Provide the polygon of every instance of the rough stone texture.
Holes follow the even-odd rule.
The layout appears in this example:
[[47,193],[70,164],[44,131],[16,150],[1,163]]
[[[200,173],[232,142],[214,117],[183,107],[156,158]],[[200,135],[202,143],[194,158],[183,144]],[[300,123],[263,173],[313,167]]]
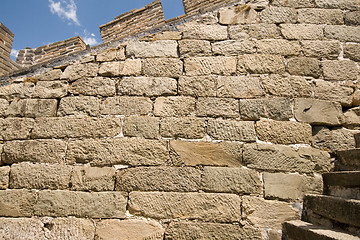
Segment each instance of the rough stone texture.
[[355,26],[346,26],[328,25],[330,26],[325,26],[325,32],[324,30],[325,36],[329,39],[334,39],[346,42],[360,42],[360,28],[359,26],[353,27]]
[[119,95],[136,96],[156,96],[173,95],[177,95],[177,83],[176,79],[163,77],[156,78],[154,77],[125,77],[120,80],[117,86],[117,91]]
[[254,41],[246,40],[240,40],[242,41],[236,40],[225,40],[227,41],[223,41],[212,43],[212,50],[215,55],[223,55],[227,56],[232,55],[237,55],[241,54],[254,53],[256,52],[256,46]]
[[341,81],[352,80],[357,80],[357,78],[359,74],[359,70],[355,62],[348,60],[342,60],[338,61],[322,61],[324,77],[327,80],[337,80]]
[[323,30],[324,27],[320,25],[304,24],[282,24],[281,27],[281,31],[283,35],[286,39],[293,40],[319,40],[323,39],[324,35]]
[[131,214],[137,215],[141,214],[143,216],[158,219],[170,218],[189,219],[194,219],[206,221],[231,222],[235,222],[240,220],[240,206],[241,200],[239,196],[230,194],[180,193],[142,192],[131,192],[129,196],[130,201],[129,204],[129,210]]
[[117,138],[115,139],[98,139],[100,140],[93,139],[73,141],[69,142],[66,159],[67,162],[72,163],[76,162],[79,163],[89,163],[93,166],[110,166],[118,164],[131,165],[135,166],[140,165],[161,165],[168,161],[169,161],[169,152],[164,141],[160,141],[130,138]]
[[295,104],[294,109],[295,117],[298,121],[303,122],[309,123],[313,125],[327,125],[334,126],[343,124],[344,118],[340,103],[321,100],[309,99],[301,98],[295,100]]
[[35,89],[35,84],[31,82],[28,82],[23,80],[21,83],[11,83],[11,84],[0,87],[0,98],[4,98],[8,100],[11,100],[19,98],[27,98],[31,97]]
[[133,41],[127,44],[126,49],[126,55],[129,57],[143,58],[152,57],[178,57],[178,53],[177,48],[178,46],[177,41],[171,40],[160,40],[151,42],[137,41]]
[[359,21],[360,15],[360,11],[356,11],[352,12],[349,12],[345,13],[345,23],[348,25],[353,25],[357,26],[360,25],[360,19]]
[[[312,87],[310,83],[306,81],[305,77],[295,76],[270,75],[266,76],[262,76],[260,77],[262,85],[267,92],[272,95],[282,97],[310,97],[312,94]],[[240,101],[241,106],[242,101]]]
[[301,1],[297,0],[273,0],[271,4],[275,6],[283,6],[295,8],[310,8],[315,7],[315,2],[312,0],[305,0]]
[[289,203],[277,201],[264,200],[264,199],[256,197],[250,197],[244,196],[242,204],[242,217],[255,226],[259,227],[276,229],[280,229],[283,222],[291,220],[299,219],[298,213],[295,209],[291,207]]
[[33,93],[33,97],[44,98],[61,98],[67,95],[67,93],[69,85],[66,81],[38,81],[36,85],[35,89]]
[[[281,34],[280,29],[277,25],[273,24],[260,23],[258,24],[253,24],[248,26],[248,34],[251,38],[260,39],[281,38]],[[229,28],[229,33],[231,38],[235,37],[241,33],[237,32],[236,33],[236,28],[240,26],[234,26]],[[234,33],[232,32],[235,31]]]
[[320,7],[321,8],[337,8],[347,10],[359,10],[360,8],[359,4],[360,4],[359,0],[315,0],[316,6]]
[[79,64],[69,65],[61,75],[61,79],[67,79],[70,81],[74,81],[81,78],[86,77],[96,77],[98,72],[99,66],[97,63],[86,63],[82,64]]
[[115,80],[114,80],[110,78],[98,77],[94,77],[96,78],[83,78],[76,81],[72,83],[69,89],[69,92],[73,94],[77,94],[95,96],[103,96],[105,97],[110,96],[114,96],[116,92],[115,84]]
[[117,49],[116,48],[108,49],[97,54],[96,56],[96,60],[99,62],[103,62],[119,60],[124,60],[125,58],[125,49],[122,47],[121,47]]
[[262,11],[261,16],[261,20],[265,23],[295,23],[297,20],[297,14],[295,10],[291,8],[283,7],[273,7],[271,6]]
[[71,189],[81,191],[96,191],[94,192],[103,191],[113,191],[115,187],[115,168],[109,167],[105,167],[101,168],[97,167],[91,167],[87,165],[82,166],[75,166],[71,174],[71,185],[72,183]]
[[206,117],[206,116],[211,117],[224,117],[235,118],[239,116],[239,101],[235,99],[227,98],[199,98],[196,105],[196,114],[197,116]]
[[187,116],[193,114],[195,110],[195,99],[191,97],[176,96],[172,97],[173,96],[169,97],[160,97],[156,99],[154,107],[154,115],[157,116],[165,117],[176,116]]
[[297,150],[293,149],[293,148],[281,145],[253,144],[255,145],[245,145],[243,156],[243,161],[248,167],[258,169],[270,171],[285,171],[309,173],[316,172],[327,172],[332,168],[330,155],[326,152],[311,148],[302,147]]
[[355,91],[353,95],[353,103],[352,101],[353,106],[360,106],[360,89],[359,89],[355,90]]
[[212,54],[211,46],[210,41],[202,40],[188,39],[183,40],[179,41],[179,48],[180,56],[183,57],[203,56],[208,56]]
[[161,120],[160,129],[160,133],[162,137],[182,138],[191,139],[200,139],[204,137],[205,135],[205,120],[200,118],[191,117],[179,118],[172,117],[170,118],[164,118]]
[[227,39],[228,36],[227,31],[227,27],[225,26],[216,25],[196,24],[186,24],[180,27],[182,28],[180,29],[183,33],[183,39],[194,39],[213,40],[211,41],[219,40],[223,40]]
[[297,174],[273,173],[263,173],[264,186],[265,196],[267,198],[275,198],[287,200],[293,200],[300,199],[306,194],[321,194],[323,189],[322,182],[322,178],[318,175],[314,177]]
[[57,100],[53,99],[19,99],[11,102],[6,113],[7,116],[12,117],[28,117],[32,118],[39,117],[51,117],[56,115],[57,107]]
[[137,59],[126,59],[125,61],[115,62],[105,62],[101,64],[99,70],[99,74],[102,76],[108,77],[119,76],[125,76],[138,75],[141,73],[142,65],[141,60]]
[[152,101],[148,98],[144,97],[134,97],[123,96],[119,97],[111,97],[104,100],[101,105],[100,109],[100,113],[104,115],[123,115],[127,116],[132,115],[147,115],[150,113],[152,113],[153,105]]
[[235,6],[219,10],[219,23],[222,24],[226,25],[235,24],[245,24],[256,23],[257,21],[257,13],[251,6],[247,5],[238,5],[240,6]]
[[204,57],[186,58],[184,64],[186,75],[192,76],[203,75],[215,74],[220,75],[230,75],[235,73],[236,71],[236,58],[234,57],[224,57],[220,56],[216,57],[212,56],[214,57]]
[[320,126],[314,128],[313,132],[314,146],[327,151],[333,152],[350,149],[356,147],[355,144],[354,134],[358,132],[359,131],[355,131],[349,130],[345,128],[338,128],[331,130],[325,127],[320,127]]
[[255,77],[245,76],[220,76],[217,81],[217,97],[243,98],[253,98],[266,95],[261,85],[259,78]]
[[[59,140],[29,140],[27,141],[6,141],[4,145],[2,159],[4,163],[10,164],[27,161],[35,163],[62,163],[65,156],[66,146],[66,142]],[[23,150],[26,149],[26,151]]]
[[2,166],[4,167],[0,167],[0,190],[3,190],[8,188],[9,184],[9,179],[10,167],[8,166]]
[[35,138],[69,138],[92,137],[114,137],[118,135],[121,131],[121,119],[114,117],[97,118],[83,117],[61,117],[59,118],[37,118],[35,121],[34,127],[30,137]]
[[66,189],[69,187],[70,179],[72,168],[69,166],[57,164],[58,165],[33,164],[24,162],[26,163],[14,164],[11,166],[10,181],[10,188],[16,188],[39,189]]
[[342,106],[350,106],[352,105],[354,89],[336,82],[332,82],[319,80],[315,82],[314,96],[315,98],[325,100],[337,102],[341,103]]
[[266,119],[262,119],[256,123],[256,134],[258,138],[262,141],[275,143],[280,144],[307,144],[311,143],[312,139],[312,129],[311,125],[304,123],[300,123],[292,121],[277,121]]
[[342,10],[340,9],[317,9],[313,8],[315,9],[299,9],[298,12],[298,22],[300,23],[313,24],[324,24],[333,25],[344,24],[344,15]]
[[341,51],[340,42],[335,40],[322,41],[318,40],[314,41],[308,40],[304,40],[306,41],[301,41],[302,48],[305,56],[310,57],[322,58],[333,59],[337,59]]
[[243,168],[212,167],[205,167],[204,172],[202,178],[202,185],[204,191],[213,192],[224,192],[240,194],[260,194],[262,190],[262,184],[260,180],[260,175],[256,171]]
[[144,36],[145,37],[141,37],[138,39],[145,41],[165,40],[181,40],[181,33],[178,31],[168,31],[164,30],[166,31],[158,32]]
[[184,95],[204,97],[215,97],[216,95],[217,76],[213,75],[210,75],[206,76],[197,76],[191,77],[187,76],[183,76],[179,78],[179,93],[180,95]]
[[195,168],[189,167],[139,167],[135,168],[131,168],[118,171],[116,178],[116,190],[119,191],[133,192],[134,191],[160,191],[183,192],[195,192],[199,191],[200,187],[201,171]]
[[55,70],[51,70],[43,74],[35,76],[41,81],[48,81],[59,80],[61,76],[62,72],[60,69],[53,69]]
[[150,139],[155,139],[159,136],[160,120],[160,119],[155,117],[139,116],[129,116],[124,119],[123,130],[123,132],[124,136],[135,137],[142,137]]
[[0,99],[0,117],[2,117],[6,116],[6,112],[7,112],[9,106],[9,102],[8,101],[4,99]]
[[181,60],[174,58],[147,58],[142,61],[142,71],[145,76],[166,77],[176,78],[182,75],[183,69],[183,63]]
[[0,238],[2,239],[21,240],[25,239],[32,240],[45,240],[45,234],[43,230],[44,224],[39,219],[29,218],[0,218]]
[[106,220],[103,220],[97,224],[96,228],[96,232],[95,239],[98,240],[116,240],[141,239],[162,240],[164,235],[165,229],[157,222],[153,220],[131,219],[125,220],[110,219]]
[[347,111],[344,113],[345,119],[345,125],[348,126],[352,127],[355,126],[360,126],[360,107],[355,107],[357,108],[352,108]]
[[256,45],[257,47],[258,53],[267,54],[277,54],[286,56],[290,56],[299,55],[301,50],[301,47],[299,43],[295,41],[290,41],[282,39],[267,39],[263,40],[257,41]]
[[99,98],[90,96],[79,96],[74,97],[70,97],[62,98],[60,102],[60,105],[58,111],[58,116],[66,116],[70,115],[75,116],[83,115],[94,116],[99,116],[100,112],[100,107],[101,101]]
[[195,142],[175,141],[170,141],[170,147],[172,160],[181,164],[193,166],[201,165],[218,166],[234,166],[238,167],[241,166],[242,152],[242,143],[225,142],[217,143]]
[[166,231],[165,236],[165,240],[205,240],[209,239],[218,240],[224,239],[231,240],[258,240],[262,239],[260,230],[251,226],[242,226],[231,224],[208,223],[186,222],[175,222],[170,224]]
[[300,57],[296,58],[288,59],[287,65],[287,69],[288,71],[291,75],[310,76],[317,78],[321,75],[320,61],[318,59],[312,58],[303,57]]
[[263,117],[264,118],[268,118],[276,120],[289,120],[293,116],[292,112],[292,108],[291,104],[290,99],[286,98],[271,98],[267,99],[263,97],[262,99],[258,99],[240,100],[240,115],[243,120],[258,120]]
[[360,44],[350,43],[346,43],[344,49],[344,57],[347,58],[351,59],[351,60],[360,62]]
[[126,209],[127,200],[122,193],[116,192],[104,192],[98,193],[76,192],[60,190],[55,190],[51,191],[45,190],[39,192],[38,200],[35,206],[35,215],[42,216],[52,216],[56,217],[73,216],[79,217],[102,218],[124,218]]
[[256,142],[256,136],[254,122],[245,121],[225,120],[218,119],[214,120],[212,119],[208,121],[207,132],[210,136],[215,139],[235,141],[252,142]]
[[0,190],[0,216],[5,217],[29,217],[33,216],[34,210],[34,206],[36,202],[36,191],[30,191],[21,189],[19,190]]
[[0,140],[7,140],[24,139],[28,139],[30,135],[30,132],[34,126],[34,121],[33,119],[25,118],[8,118],[4,119],[0,118]]
[[239,72],[244,73],[248,72],[251,73],[257,74],[278,73],[284,73],[285,69],[284,58],[280,56],[275,55],[261,54],[257,54],[253,55],[247,55],[239,56],[238,59],[238,64],[237,68]]

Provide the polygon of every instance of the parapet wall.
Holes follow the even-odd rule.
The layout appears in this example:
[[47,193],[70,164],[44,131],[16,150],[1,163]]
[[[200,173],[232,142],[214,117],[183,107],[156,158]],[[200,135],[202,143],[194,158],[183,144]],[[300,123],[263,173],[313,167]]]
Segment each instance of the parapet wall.
[[18,69],[18,67],[10,58],[10,57],[14,35],[8,28],[1,23],[0,24],[0,76],[8,73]]

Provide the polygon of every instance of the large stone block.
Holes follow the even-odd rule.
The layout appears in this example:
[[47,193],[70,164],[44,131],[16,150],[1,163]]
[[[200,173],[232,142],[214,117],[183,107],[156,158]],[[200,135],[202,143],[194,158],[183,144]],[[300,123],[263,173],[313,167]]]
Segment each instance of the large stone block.
[[47,72],[36,76],[40,81],[48,81],[59,80],[62,74],[62,73],[61,69],[55,69],[51,70]]
[[32,118],[39,117],[51,117],[56,116],[57,106],[57,100],[55,99],[20,99],[16,100],[13,100],[9,106],[7,110],[6,115],[10,117],[28,117]]
[[197,24],[186,24],[182,26],[181,27],[180,29],[183,33],[183,39],[197,39],[210,40],[214,41],[223,40],[227,39],[228,35],[226,26],[215,25]]
[[356,26],[360,25],[360,11],[352,11],[354,12],[349,12],[345,13],[345,24],[349,25],[353,25]]
[[331,25],[327,25],[329,26],[325,26],[325,31],[324,29],[325,37],[329,39],[334,39],[345,42],[360,42],[360,26],[345,26]]
[[178,90],[180,95],[186,95],[198,97],[216,97],[216,89],[217,79],[218,77],[214,75],[208,75],[206,76],[194,76],[192,77],[188,76],[184,76],[180,77],[178,82],[179,86],[178,85],[179,90]]
[[287,65],[287,69],[290,74],[292,75],[309,76],[316,78],[320,77],[321,73],[320,61],[319,60],[315,58],[301,57],[298,57],[294,58],[288,59]]
[[137,166],[140,165],[145,165],[149,166],[154,165],[162,165],[169,161],[169,150],[167,149],[166,142],[160,141],[131,138],[118,138],[114,139],[93,139],[73,141],[69,142],[66,158],[67,163],[89,163],[93,166],[110,166],[118,164]]
[[315,40],[316,41],[308,40],[303,40],[305,41],[301,41],[302,48],[305,56],[310,57],[320,58],[333,59],[337,59],[341,51],[341,49],[340,42],[336,40],[329,40],[325,41]]
[[344,57],[347,58],[348,58],[354,61],[360,62],[360,44],[352,43],[346,43],[344,49]]
[[126,59],[125,61],[113,62],[105,62],[100,65],[99,71],[99,75],[107,77],[120,76],[126,76],[137,75],[141,74],[142,64],[140,59]]
[[260,81],[258,77],[242,76],[219,76],[217,80],[217,97],[243,98],[254,98],[265,95],[265,92],[262,87]]
[[213,54],[218,55],[222,55],[229,56],[233,55],[246,54],[255,53],[256,51],[256,46],[254,41],[248,40],[225,40],[227,41],[223,41],[212,43],[212,48]]
[[281,27],[281,31],[283,35],[286,39],[293,40],[320,40],[324,38],[324,28],[322,25],[306,24],[282,24]]
[[353,99],[353,97],[354,89],[352,88],[337,82],[333,82],[319,80],[315,82],[314,97],[318,99],[326,100],[341,103],[342,106],[351,106]]
[[195,98],[191,97],[177,96],[172,96],[168,97],[160,97],[156,99],[154,107],[154,115],[157,116],[165,117],[178,116],[188,116],[193,114],[195,110]]
[[219,23],[222,24],[226,25],[235,24],[247,24],[256,23],[257,21],[257,12],[249,5],[244,5],[232,6],[232,7],[221,9],[219,12]]
[[37,195],[35,191],[21,189],[19,190],[0,190],[0,216],[5,217],[29,217],[33,216],[34,212],[34,206],[37,199]]
[[46,240],[44,230],[44,224],[39,219],[31,218],[0,218],[0,239],[23,240],[21,239],[34,240]]
[[359,131],[355,131],[349,130],[345,128],[339,128],[331,130],[325,127],[322,127],[318,126],[320,127],[315,127],[313,131],[314,145],[316,147],[327,151],[334,152],[342,150],[347,150],[356,147],[355,142],[354,135]]
[[124,136],[135,137],[142,137],[150,139],[154,139],[158,138],[159,134],[160,123],[160,119],[155,117],[139,116],[129,116],[124,119],[123,128],[123,132]]
[[145,97],[134,97],[120,96],[122,97],[116,96],[118,97],[111,97],[104,100],[101,105],[100,109],[100,113],[104,115],[123,115],[127,116],[132,115],[147,115],[150,113],[152,113],[153,105],[152,101],[149,98]]
[[289,7],[296,8],[311,8],[315,7],[315,2],[312,0],[273,0],[271,4],[275,6]]
[[96,60],[99,62],[105,62],[119,60],[125,60],[126,56],[125,55],[125,48],[122,46],[118,47],[120,48],[115,48],[107,49],[101,52],[96,55]]
[[58,111],[58,116],[70,116],[68,115],[78,116],[82,115],[89,116],[99,116],[100,112],[100,109],[101,99],[97,98],[98,97],[86,96],[76,96],[74,97],[66,97],[61,99]]
[[34,120],[29,118],[6,118],[4,119],[0,118],[0,140],[8,140],[23,139],[27,139],[30,137],[30,133],[34,126]]
[[77,64],[69,65],[64,71],[61,75],[61,79],[66,79],[70,81],[74,81],[81,78],[86,77],[96,77],[98,73],[99,65],[96,63],[85,63],[83,64]]
[[196,115],[202,117],[222,117],[235,118],[239,116],[239,100],[228,98],[199,98],[197,103],[196,106]]
[[38,81],[36,85],[35,90],[33,93],[33,97],[44,98],[61,98],[67,95],[68,91],[69,85],[67,81]]
[[[260,24],[254,24],[248,25],[248,33],[249,37],[257,39],[276,39],[281,38],[281,34],[280,29],[276,24],[258,23]],[[232,26],[234,27],[229,27],[229,34],[231,38],[233,38],[239,35],[241,36],[239,32],[236,31],[239,26]]]
[[183,71],[183,63],[180,59],[176,58],[149,58],[142,60],[142,73],[146,76],[164,77],[168,77],[177,78],[182,75]]
[[297,20],[297,13],[295,9],[286,7],[275,7],[271,6],[262,11],[261,14],[261,18],[262,22],[267,23],[273,23],[277,24],[282,23],[295,23]]
[[158,219],[176,218],[183,219],[194,219],[213,222],[238,222],[240,219],[240,208],[241,200],[239,196],[231,194],[181,193],[148,192],[131,192],[129,196],[129,210],[131,214]]
[[117,91],[119,95],[142,96],[152,96],[173,95],[177,95],[177,80],[172,78],[160,77],[123,77],[119,82],[117,86]]
[[238,64],[237,68],[239,72],[244,73],[248,72],[249,73],[259,74],[280,73],[284,73],[285,71],[285,61],[283,57],[278,55],[260,54],[256,54],[254,55],[243,55],[238,57]]
[[324,79],[329,80],[337,80],[342,81],[353,80],[357,80],[357,79],[359,75],[359,69],[356,64],[356,63],[350,60],[342,60],[338,61],[324,61],[322,62],[323,68]]
[[183,40],[179,41],[179,48],[180,56],[183,57],[206,56],[212,55],[212,51],[210,41],[202,40],[188,39]]
[[222,75],[231,75],[235,73],[236,71],[236,58],[234,57],[212,56],[214,57],[204,57],[186,58],[184,64],[186,75],[192,76],[205,75],[213,74]]
[[160,133],[162,137],[178,138],[195,139],[200,139],[204,137],[205,135],[205,120],[201,118],[189,117],[175,118],[177,117],[173,117],[169,118],[164,118],[161,120],[160,129]]
[[81,166],[74,166],[71,175],[71,189],[81,191],[93,191],[97,192],[102,191],[113,191],[115,187],[115,168],[111,167],[105,167],[101,168],[97,167],[91,167],[87,165]]
[[345,125],[351,127],[353,127],[360,126],[360,107],[355,107],[357,108],[352,108],[348,110],[344,113],[345,119]]
[[4,99],[0,99],[0,115],[1,117],[5,117],[6,115],[6,113],[9,107],[9,103],[8,101]]
[[[312,87],[310,83],[304,77],[298,76],[292,76],[272,75],[262,76],[260,77],[262,85],[266,91],[268,93],[274,96],[285,97],[310,97],[312,94]],[[242,103],[240,100],[240,106]]]
[[13,188],[41,189],[66,189],[69,187],[70,179],[72,168],[69,166],[57,164],[56,165],[36,164],[29,163],[23,162],[25,163],[15,164],[11,165],[10,182],[10,187]]
[[126,49],[126,55],[129,57],[143,58],[152,57],[178,57],[178,49],[177,51],[178,46],[177,41],[173,40],[159,40],[150,42],[140,41],[133,41],[127,44]]
[[332,8],[336,9],[353,10],[360,10],[360,1],[358,0],[315,0],[316,6],[322,8]]
[[229,120],[213,119],[209,119],[207,128],[207,132],[209,136],[215,139],[220,140],[240,141],[245,142],[256,142],[256,136],[254,122],[244,121]]
[[4,167],[0,167],[0,190],[3,190],[8,188],[9,186],[9,179],[10,167],[8,166],[2,166]]
[[14,83],[0,87],[0,98],[5,98],[3,99],[11,100],[21,98],[30,98],[32,95],[35,89],[35,84],[31,82],[28,82],[24,81],[20,83]]
[[301,47],[299,43],[295,41],[290,41],[282,39],[264,39],[266,40],[261,40],[256,42],[257,49],[258,53],[267,54],[277,54],[287,56],[299,55],[301,50]]
[[136,168],[131,168],[118,171],[116,178],[116,190],[119,191],[133,192],[134,191],[160,191],[183,192],[196,192],[200,190],[201,175],[202,173],[201,171],[195,168],[191,167],[138,167]]
[[73,94],[80,95],[101,96],[107,97],[110,96],[114,96],[116,93],[115,80],[110,78],[98,77],[94,77],[96,78],[83,78],[76,81],[72,83],[69,89],[69,92]]
[[344,15],[342,10],[338,9],[321,9],[311,8],[309,9],[299,9],[298,12],[298,21],[299,23],[312,24],[317,24],[340,25],[344,23]]

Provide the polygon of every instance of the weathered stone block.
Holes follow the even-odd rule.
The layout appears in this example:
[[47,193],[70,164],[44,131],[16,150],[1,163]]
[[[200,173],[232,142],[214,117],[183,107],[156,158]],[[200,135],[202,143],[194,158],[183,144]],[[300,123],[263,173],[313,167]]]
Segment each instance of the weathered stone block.
[[244,76],[219,76],[217,82],[217,97],[243,98],[254,98],[265,95],[265,92],[262,87],[260,81],[258,77]]
[[183,63],[180,59],[174,58],[149,58],[142,60],[142,72],[145,76],[166,77],[174,77],[176,78],[182,75],[183,71]]
[[149,166],[154,165],[162,165],[169,161],[169,151],[167,148],[166,142],[162,141],[151,140],[131,138],[117,138],[115,139],[93,139],[73,141],[69,142],[66,158],[66,162],[71,164],[74,163],[90,163],[91,166],[110,166],[118,164],[137,166],[140,165],[145,165]]
[[315,0],[316,6],[322,8],[331,8],[349,10],[359,10],[360,8],[360,1],[358,0]]
[[0,140],[7,140],[24,139],[28,139],[30,135],[30,131],[31,131],[34,125],[34,120],[29,118],[8,118],[2,119],[1,117],[0,122]]
[[350,43],[346,43],[344,47],[344,57],[347,58],[348,58],[354,61],[360,62],[360,44]]
[[219,12],[219,23],[222,24],[226,25],[235,24],[247,24],[256,23],[257,21],[257,12],[249,5],[244,4],[246,5],[241,5],[229,7],[230,8],[221,9]]
[[114,80],[110,78],[98,77],[94,77],[96,78],[83,78],[78,80],[71,84],[69,91],[70,93],[80,95],[101,96],[107,97],[110,96],[114,96],[116,93],[115,80]]
[[325,37],[329,39],[334,39],[345,42],[360,42],[360,27],[358,26],[343,26],[331,25],[327,25],[329,26],[325,26],[325,31],[324,29]]
[[101,168],[97,167],[91,167],[87,165],[81,166],[74,166],[71,175],[71,185],[72,183],[71,190],[88,191],[96,191],[94,192],[103,191],[113,191],[115,187],[115,168],[111,167],[105,167]]
[[212,56],[214,57],[204,57],[186,58],[184,64],[186,75],[192,76],[203,75],[215,74],[220,75],[230,75],[235,73],[236,71],[236,58],[234,57],[224,57],[220,56],[216,57]]
[[118,60],[125,60],[126,56],[125,55],[125,48],[123,47],[119,47],[121,48],[114,48],[105,50],[101,52],[96,55],[96,60],[99,62],[106,62]]
[[178,57],[178,52],[177,50],[178,46],[177,41],[173,40],[159,40],[150,42],[140,41],[133,41],[127,44],[126,49],[126,55],[129,57],[143,58],[152,57]]
[[281,24],[281,30],[282,34],[286,39],[293,40],[320,40],[324,38],[324,27],[320,25],[304,24]]
[[206,97],[215,97],[216,95],[216,89],[217,79],[218,77],[214,75],[210,75],[206,76],[193,76],[195,77],[184,76],[180,77],[178,82],[179,86],[179,90],[178,90],[180,95],[184,95]]
[[43,74],[35,76],[41,81],[48,81],[59,80],[62,74],[62,73],[61,69],[54,69],[52,70],[51,70]]
[[311,125],[305,123],[301,123],[290,121],[277,121],[266,119],[262,119],[256,123],[256,134],[260,141],[269,142],[280,144],[310,144],[312,139],[312,129]]
[[360,11],[352,11],[354,12],[349,12],[345,13],[345,24],[349,25],[353,25],[356,26],[360,25]]
[[174,117],[170,117],[172,118],[164,118],[161,120],[160,129],[160,133],[162,137],[178,138],[195,139],[200,139],[204,137],[205,135],[205,120],[200,118],[190,117],[184,117],[180,118]]
[[357,147],[356,146],[354,136],[357,131],[349,130],[345,128],[339,128],[331,130],[325,127],[320,127],[320,126],[314,128],[313,132],[314,146],[321,149],[328,151],[334,152],[342,150],[346,150]]
[[44,98],[61,98],[67,95],[67,93],[69,85],[67,81],[39,81],[36,85],[35,90],[33,93],[33,97]]
[[176,116],[187,116],[192,114],[195,110],[195,98],[191,97],[177,96],[172,96],[168,97],[160,97],[156,99],[154,107],[154,115],[157,116],[165,117]]
[[355,91],[353,95],[353,106],[360,106],[360,89],[359,89],[355,90]]
[[[310,83],[303,77],[297,76],[292,76],[272,75],[262,76],[260,77],[262,85],[266,91],[268,93],[275,96],[284,97],[310,97],[312,94],[312,87]],[[240,105],[242,104],[240,101]]]
[[57,107],[57,100],[55,99],[19,99],[17,100],[13,100],[9,106],[6,115],[12,117],[28,117],[32,118],[37,117],[51,117],[56,115]]
[[[28,161],[35,163],[58,163],[58,164],[62,163],[65,156],[66,146],[66,142],[61,140],[29,140],[25,141],[9,141],[5,142],[3,152],[2,161],[5,163],[10,164]],[[26,151],[23,150],[26,149]]]
[[244,73],[248,72],[251,73],[259,74],[274,73],[284,73],[285,71],[285,67],[284,58],[281,56],[276,55],[260,54],[257,54],[253,55],[243,55],[238,57],[238,64],[237,68],[239,72]]
[[196,106],[196,115],[202,117],[224,117],[235,118],[239,116],[239,100],[228,98],[199,98],[197,103]]
[[131,192],[129,198],[130,199],[129,206],[129,210],[131,214],[158,219],[169,218],[190,219],[194,219],[206,221],[229,222],[237,222],[240,218],[240,206],[241,200],[239,196],[230,194],[180,193],[145,192]]
[[211,46],[210,41],[202,40],[188,39],[183,40],[179,41],[179,48],[180,56],[183,57],[203,56],[208,56],[212,54]]
[[345,119],[345,125],[348,126],[352,127],[356,126],[360,126],[360,107],[355,107],[357,108],[352,108],[347,111],[344,113]]
[[33,216],[34,210],[34,204],[35,206],[37,196],[35,191],[31,191],[20,189],[22,190],[0,190],[0,216],[5,217],[29,217]]
[[70,81],[74,81],[81,78],[86,77],[96,77],[98,73],[99,67],[100,66],[96,63],[86,63],[82,64],[77,64],[69,65],[64,71],[61,75],[60,79],[66,79]]
[[199,39],[216,41],[223,40],[227,39],[228,36],[227,31],[227,27],[225,26],[216,25],[196,24],[186,24],[182,26],[181,27],[180,29],[183,33],[183,39]]
[[337,80],[341,81],[352,80],[357,80],[357,78],[359,74],[359,70],[355,62],[348,60],[342,60],[338,61],[322,61],[324,78],[327,80]]
[[126,59],[125,61],[115,62],[105,62],[100,65],[99,71],[99,75],[107,77],[120,76],[124,76],[137,75],[141,74],[142,64],[140,59]]
[[138,167],[118,171],[116,178],[116,190],[119,191],[133,192],[134,191],[161,191],[184,192],[195,192],[199,191],[200,187],[201,177],[201,171],[195,168],[189,167]]
[[20,239],[37,240],[45,240],[45,234],[43,230],[44,224],[39,219],[31,218],[0,218],[0,238],[3,239],[22,240]]
[[[273,38],[276,39],[281,38],[281,34],[280,29],[276,24],[258,23],[260,24],[254,24],[248,25],[248,34],[251,38],[260,39],[269,39]],[[232,32],[233,30],[236,31],[236,27],[238,27],[239,26],[229,27],[229,34],[231,38],[232,38],[240,34],[241,33]]]
[[35,215],[42,216],[51,216],[58,217],[73,216],[85,218],[87,217],[94,218],[124,218],[125,216],[127,200],[123,193],[113,192],[90,193],[86,192],[76,192],[60,190],[54,190],[52,191],[44,190],[37,193],[39,194],[37,202],[35,206]]
[[261,14],[261,18],[262,22],[267,23],[295,23],[297,20],[297,14],[295,10],[296,9],[285,7],[275,7],[271,6],[262,11]]
[[290,41],[283,39],[264,39],[266,40],[261,40],[256,42],[257,50],[258,53],[267,54],[277,54],[287,56],[299,55],[301,50],[301,48],[300,44],[296,41]]
[[160,123],[160,119],[155,117],[139,116],[129,116],[124,119],[123,130],[124,137],[125,136],[134,137],[142,137],[150,139],[154,139],[158,138],[159,134]]
[[0,99],[0,116],[2,117],[6,116],[6,113],[9,107],[9,103],[8,101],[4,99]]
[[60,101],[60,105],[58,111],[58,116],[64,116],[73,115],[80,116],[78,115],[98,116],[100,113],[100,109],[101,99],[97,98],[98,97],[86,96],[77,96],[73,97],[66,97],[61,99]]
[[21,83],[14,83],[0,87],[0,98],[5,98],[3,99],[11,100],[21,98],[30,98],[35,89],[35,84],[31,82],[27,82],[25,81]]
[[314,97],[319,99],[337,102],[341,103],[342,106],[351,106],[353,98],[354,89],[350,87],[346,86],[343,85],[337,82],[332,82],[319,80],[315,82]]
[[288,60],[287,64],[287,68],[288,72],[292,75],[309,76],[311,76],[317,78],[321,75],[321,71],[320,62],[318,59],[314,58],[300,57],[296,57],[298,58],[292,58]]
[[152,113],[153,105],[152,101],[148,98],[144,97],[130,97],[125,96],[121,97],[111,97],[104,100],[101,105],[100,109],[100,113],[104,115],[123,115],[127,116],[132,115],[147,115],[150,113]]
[[119,82],[117,86],[117,90],[118,94],[122,95],[139,96],[152,96],[173,95],[177,95],[177,80],[172,78],[160,77],[123,77]]
[[210,119],[208,122],[207,131],[210,136],[215,139],[235,141],[252,142],[256,142],[256,136],[254,122],[243,121],[227,120],[223,120],[219,119],[219,120]]
[[[229,35],[230,39],[237,40],[243,40],[248,39],[250,38],[249,33],[248,25],[232,25],[228,26]],[[255,25],[259,25],[257,24],[252,24]]]
[[254,41],[248,40],[225,40],[227,41],[223,41],[212,43],[212,50],[215,55],[222,55],[229,56],[233,55],[246,54],[255,53],[256,51],[256,46]]
[[321,9],[311,8],[309,9],[299,9],[298,12],[298,21],[299,23],[312,24],[324,24],[333,25],[344,24],[344,15],[342,10],[338,9]]
[[2,166],[4,167],[0,167],[0,190],[3,190],[8,188],[9,186],[9,179],[10,167],[8,166]]
[[294,8],[311,8],[315,7],[315,2],[312,0],[273,0],[271,4],[275,6],[291,7]]
[[322,58],[331,59],[337,59],[341,51],[340,42],[335,40],[323,41],[315,40],[317,41],[306,40],[305,41],[301,41],[301,43],[303,50],[305,56],[310,57]]
[[165,40],[181,40],[181,32],[175,30],[171,31],[172,30],[168,31],[164,30],[166,31],[162,31],[147,35],[143,37],[138,38],[143,41],[148,41]]

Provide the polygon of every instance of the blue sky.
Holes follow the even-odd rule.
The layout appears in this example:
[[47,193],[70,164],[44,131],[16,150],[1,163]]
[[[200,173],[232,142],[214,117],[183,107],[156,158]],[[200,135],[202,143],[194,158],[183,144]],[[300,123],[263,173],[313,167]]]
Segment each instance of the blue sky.
[[[96,45],[102,43],[100,35],[99,26],[113,20],[117,16],[135,8],[141,8],[154,0],[54,0],[0,0],[0,21],[12,31],[15,35],[13,43],[12,59],[14,60],[17,51],[26,47],[34,48],[51,43],[64,40],[79,35],[90,45]],[[182,0],[161,0],[163,7],[166,20],[183,14]]]

